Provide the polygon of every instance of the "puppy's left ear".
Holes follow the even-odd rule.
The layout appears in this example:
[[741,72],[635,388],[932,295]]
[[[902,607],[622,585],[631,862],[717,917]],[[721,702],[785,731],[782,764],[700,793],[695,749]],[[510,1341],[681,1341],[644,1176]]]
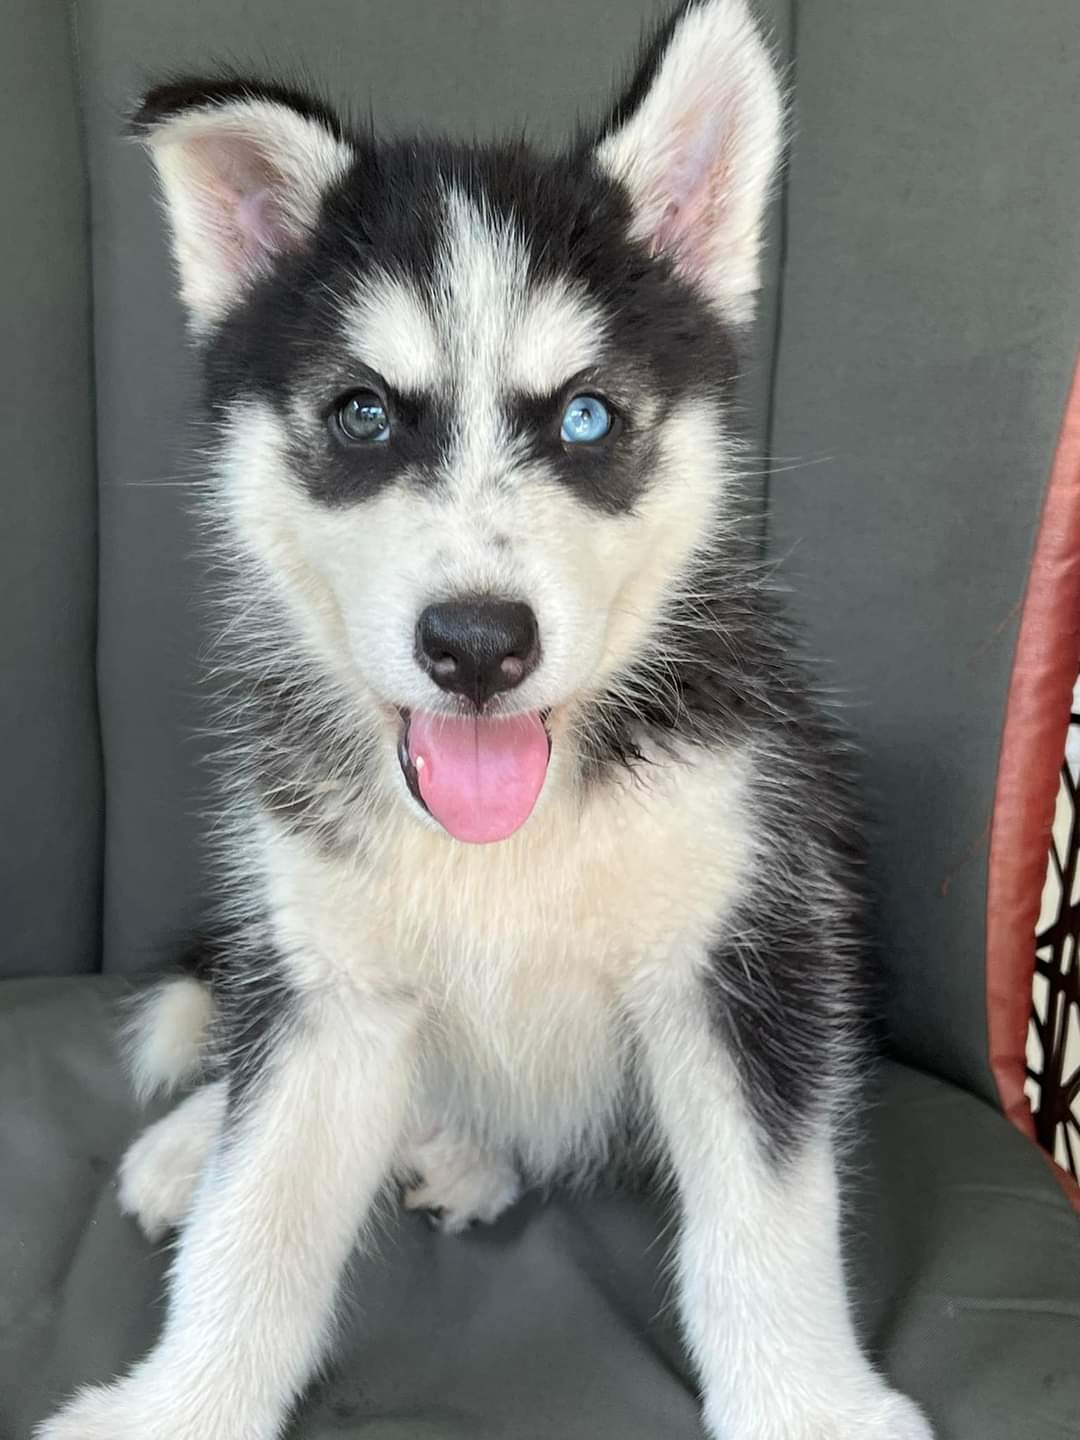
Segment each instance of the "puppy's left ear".
[[665,253],[727,318],[738,323],[751,319],[759,282],[759,255],[764,211],[783,143],[783,105],[772,59],[744,0],[688,0],[662,28],[644,55],[627,90],[605,126],[595,152],[600,166],[628,189],[634,209],[634,233],[656,253]]

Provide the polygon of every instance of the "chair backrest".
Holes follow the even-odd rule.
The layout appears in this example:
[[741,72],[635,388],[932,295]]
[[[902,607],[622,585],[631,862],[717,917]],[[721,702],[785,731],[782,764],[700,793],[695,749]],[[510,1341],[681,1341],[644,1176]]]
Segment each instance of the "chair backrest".
[[[846,694],[881,819],[875,856],[899,1043],[905,1054],[989,1094],[983,992],[986,837],[1019,602],[1080,319],[1076,138],[1080,133],[1080,12],[1072,0],[907,0],[779,0],[765,11],[794,84],[794,148],[777,210],[769,283],[743,383],[755,454],[774,456],[767,549],[782,562],[827,681]],[[0,0],[24,51],[5,50],[4,135],[18,194],[2,242],[18,260],[2,273],[18,323],[0,342],[12,406],[3,419],[14,523],[0,532],[7,605],[1,626],[16,703],[3,707],[3,781],[17,824],[0,830],[2,887],[13,896],[3,971],[144,970],[198,921],[207,891],[201,840],[207,785],[198,667],[202,573],[189,509],[191,369],[146,158],[122,136],[122,118],[135,93],[161,74],[237,65],[310,76],[333,98],[386,128],[485,133],[510,126],[557,138],[598,107],[657,5],[650,0],[493,0],[472,7],[348,0],[242,6],[216,0],[125,0],[75,7],[73,32],[62,0]],[[86,193],[88,189],[93,307],[90,334]]]
[[0,11],[0,172],[5,202],[0,238],[0,461],[4,482],[0,544],[0,974],[93,970],[99,965],[103,799],[94,674],[97,554],[87,189],[67,4],[59,0],[4,0]]
[[1080,335],[1080,13],[1074,0],[948,0],[803,0],[797,31],[797,139],[787,193],[787,237],[773,406],[770,548],[785,560],[814,654],[830,657],[829,675],[850,699],[848,715],[866,752],[881,827],[875,866],[882,894],[881,931],[892,980],[895,1036],[907,1057],[989,1094],[985,991],[986,868],[998,749],[1030,553]]

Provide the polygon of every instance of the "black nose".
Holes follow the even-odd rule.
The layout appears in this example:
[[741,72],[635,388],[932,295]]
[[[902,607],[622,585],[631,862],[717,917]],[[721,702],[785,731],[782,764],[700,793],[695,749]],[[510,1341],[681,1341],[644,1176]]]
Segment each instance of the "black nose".
[[536,616],[525,603],[494,599],[470,599],[430,605],[421,613],[417,625],[417,653],[420,662],[441,689],[470,698],[479,708],[495,694],[515,688],[534,670],[540,656]]

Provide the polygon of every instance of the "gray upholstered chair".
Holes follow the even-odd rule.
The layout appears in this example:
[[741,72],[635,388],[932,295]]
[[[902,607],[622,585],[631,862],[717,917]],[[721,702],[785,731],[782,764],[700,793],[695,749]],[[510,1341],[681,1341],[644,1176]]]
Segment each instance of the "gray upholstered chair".
[[[848,692],[881,822],[875,852],[896,1056],[868,1105],[852,1169],[851,1260],[865,1336],[897,1383],[927,1405],[944,1440],[1063,1440],[1080,1435],[1080,1227],[1048,1163],[1002,1114],[990,1054],[1018,1116],[1031,963],[1023,930],[990,980],[998,1019],[988,1040],[986,940],[988,829],[1021,601],[1080,325],[1080,8],[1074,0],[777,0],[771,17],[795,87],[795,148],[775,221],[769,288],[743,380],[755,462],[771,511],[762,543],[783,564],[828,680]],[[113,1169],[140,1119],[119,1068],[112,1039],[115,1002],[198,923],[205,895],[199,684],[200,568],[186,502],[189,366],[147,163],[121,136],[124,106],[150,77],[229,61],[309,73],[382,123],[483,131],[524,122],[555,136],[593,107],[635,39],[651,0],[395,0],[0,0],[0,337],[3,497],[0,543],[0,1237],[0,1436],[16,1440],[77,1383],[109,1376],[148,1346],[159,1318],[167,1249],[151,1247],[115,1207]],[[378,1254],[358,1267],[340,1358],[297,1422],[301,1437],[698,1437],[697,1405],[663,1296],[654,1214],[636,1200],[527,1200],[491,1232],[442,1239],[415,1218],[394,1220]]]

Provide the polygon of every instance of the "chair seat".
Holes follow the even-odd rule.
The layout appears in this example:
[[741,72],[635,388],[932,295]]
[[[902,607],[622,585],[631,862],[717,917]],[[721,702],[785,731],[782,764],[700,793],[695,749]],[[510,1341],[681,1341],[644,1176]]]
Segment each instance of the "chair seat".
[[[696,1400],[663,1284],[662,1214],[638,1198],[603,1196],[528,1198],[493,1228],[450,1238],[433,1233],[420,1216],[394,1215],[381,1230],[375,1252],[357,1263],[347,1284],[347,1316],[334,1362],[297,1417],[296,1440],[512,1437],[516,1440],[701,1439]],[[887,1066],[868,1105],[864,1136],[851,1157],[851,1266],[863,1334],[896,1384],[926,1405],[943,1440],[1073,1440],[1080,1434],[1080,1229],[1044,1159],[992,1109],[952,1087],[909,1069]],[[131,986],[102,979],[6,981],[0,984],[0,1437],[25,1440],[34,1424],[78,1384],[110,1378],[147,1348],[160,1322],[168,1246],[151,1246],[117,1208],[113,1175],[124,1147],[148,1117],[137,1110],[115,1055],[116,1003]]]

